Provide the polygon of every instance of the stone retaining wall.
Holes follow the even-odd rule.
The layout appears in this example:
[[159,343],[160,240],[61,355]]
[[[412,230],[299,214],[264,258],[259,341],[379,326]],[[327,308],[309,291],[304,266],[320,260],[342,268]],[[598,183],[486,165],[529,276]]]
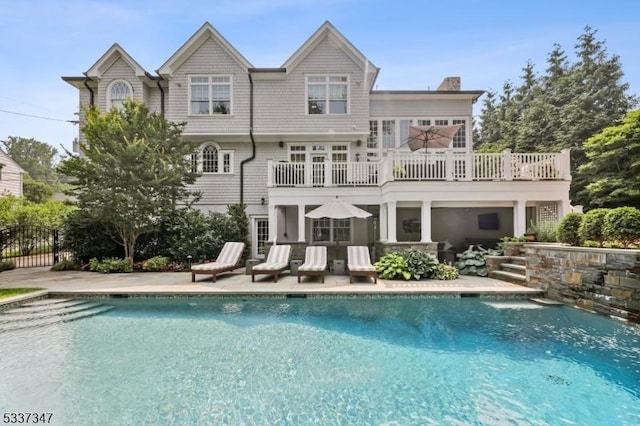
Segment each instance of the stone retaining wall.
[[528,243],[525,246],[528,286],[544,290],[548,298],[560,301],[604,314],[627,319],[640,324],[640,250],[604,249]]
[[437,257],[438,253],[437,249],[438,243],[436,242],[392,242],[375,242],[374,254],[375,260],[376,260],[385,255],[393,252],[406,250],[409,249],[423,250]]

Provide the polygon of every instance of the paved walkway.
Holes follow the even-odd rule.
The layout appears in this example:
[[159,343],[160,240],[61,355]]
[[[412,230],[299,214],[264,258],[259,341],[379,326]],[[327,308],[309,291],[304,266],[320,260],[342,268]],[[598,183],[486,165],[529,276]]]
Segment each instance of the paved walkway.
[[356,277],[352,285],[347,275],[327,275],[324,285],[317,277],[305,277],[299,285],[295,276],[290,276],[285,272],[275,284],[269,276],[257,276],[255,284],[251,282],[251,277],[244,274],[244,268],[218,276],[217,282],[213,283],[210,277],[203,275],[196,275],[196,282],[192,283],[190,272],[170,272],[164,273],[136,272],[128,274],[105,274],[76,271],[50,272],[48,267],[17,269],[0,273],[0,288],[21,287],[42,287],[52,294],[67,296],[97,294],[122,294],[137,295],[141,294],[180,295],[252,295],[315,294],[425,294],[536,295],[541,294],[539,290],[521,286],[489,278],[462,276],[455,280],[444,281],[436,280],[412,281],[378,280],[377,285],[365,277]]

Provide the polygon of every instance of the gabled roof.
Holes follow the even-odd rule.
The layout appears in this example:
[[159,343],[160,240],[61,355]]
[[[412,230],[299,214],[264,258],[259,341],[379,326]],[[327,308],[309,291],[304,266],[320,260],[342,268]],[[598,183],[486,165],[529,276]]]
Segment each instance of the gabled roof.
[[18,172],[22,174],[26,174],[27,172],[14,160],[6,153],[1,149],[0,150],[0,168],[2,168],[8,164],[6,163],[10,163],[12,164],[17,168]]
[[134,71],[136,76],[141,77],[148,76],[147,72],[118,44],[114,43],[107,51],[85,74],[87,76],[91,78],[100,78],[118,59],[122,58]]
[[298,65],[326,38],[327,38],[342,49],[351,59],[370,75],[369,88],[373,87],[376,77],[380,69],[374,65],[347,39],[328,21],[325,21],[315,33],[299,48],[294,53],[282,66],[289,73]]
[[246,69],[254,67],[250,62],[223,37],[209,22],[205,22],[200,29],[189,38],[157,71],[162,77],[171,76],[176,69],[180,67],[202,44],[210,38],[214,40],[242,67]]

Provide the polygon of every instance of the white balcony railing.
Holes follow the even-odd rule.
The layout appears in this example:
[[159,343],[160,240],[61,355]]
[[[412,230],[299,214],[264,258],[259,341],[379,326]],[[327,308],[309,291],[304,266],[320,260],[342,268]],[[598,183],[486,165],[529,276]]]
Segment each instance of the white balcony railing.
[[525,180],[570,180],[569,150],[564,150],[560,153],[523,153],[515,154],[507,150],[501,153],[458,153],[450,151],[442,153],[392,153],[379,162],[343,162],[335,163],[328,161],[317,163],[268,162],[268,187],[294,186],[318,187],[329,186],[378,186],[390,181],[498,181]]

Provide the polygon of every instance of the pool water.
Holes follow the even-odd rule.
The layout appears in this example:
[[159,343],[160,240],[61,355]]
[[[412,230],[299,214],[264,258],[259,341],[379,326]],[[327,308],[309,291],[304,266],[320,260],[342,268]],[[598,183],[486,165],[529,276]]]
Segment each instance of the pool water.
[[517,424],[640,425],[640,329],[568,307],[543,307],[526,301],[467,298],[293,299],[190,299],[99,300],[100,304],[114,306],[112,310],[74,321],[0,332],[0,412],[52,412],[52,424],[72,425],[267,424],[294,425],[343,425]]

